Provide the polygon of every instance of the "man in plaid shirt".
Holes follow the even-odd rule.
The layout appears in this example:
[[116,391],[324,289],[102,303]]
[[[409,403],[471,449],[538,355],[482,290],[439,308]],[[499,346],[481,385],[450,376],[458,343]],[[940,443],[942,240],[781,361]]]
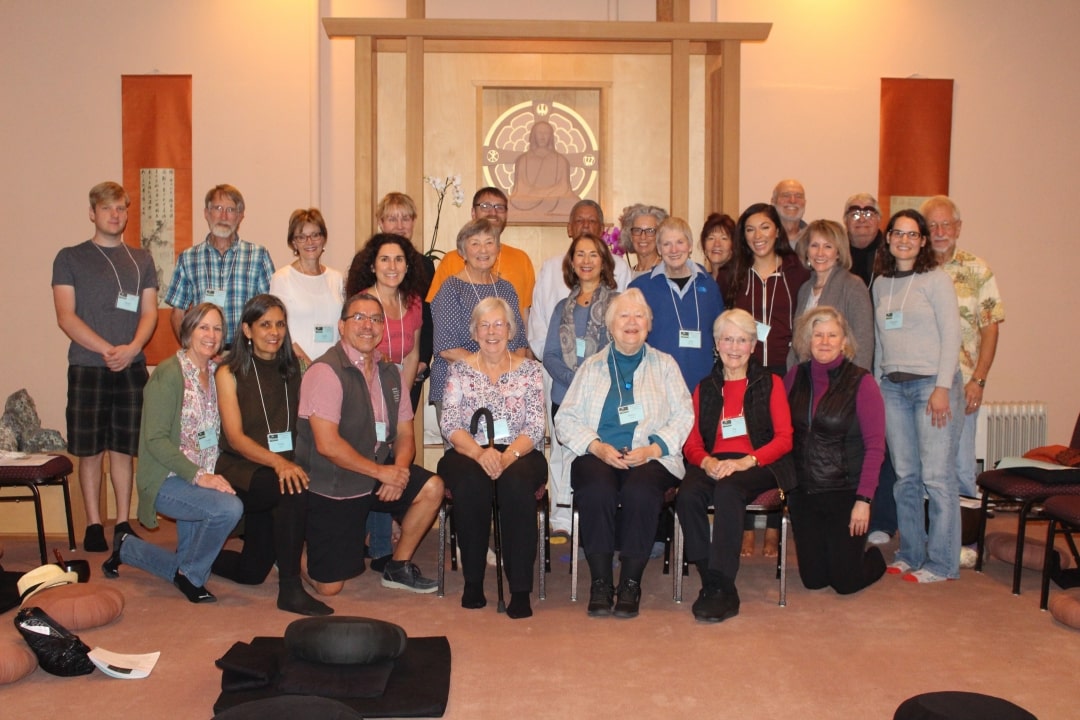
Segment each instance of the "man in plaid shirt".
[[223,350],[230,346],[245,303],[255,295],[268,292],[270,279],[275,268],[266,248],[239,239],[238,229],[244,217],[245,203],[240,191],[231,185],[223,184],[212,188],[206,193],[204,214],[210,230],[205,241],[181,252],[169,288],[163,300],[172,307],[171,324],[177,337],[184,313],[191,306],[205,301],[214,303],[223,309],[225,322]]

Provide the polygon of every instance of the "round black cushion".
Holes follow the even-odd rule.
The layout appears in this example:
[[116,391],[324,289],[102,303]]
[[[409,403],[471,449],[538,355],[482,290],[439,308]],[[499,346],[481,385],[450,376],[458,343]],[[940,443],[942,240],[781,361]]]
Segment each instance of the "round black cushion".
[[291,656],[303,660],[328,664],[364,664],[396,659],[406,648],[407,636],[403,628],[395,624],[380,620],[358,617],[337,616],[303,618],[290,623],[284,634],[285,647]]
[[336,700],[314,696],[284,695],[240,704],[215,715],[215,720],[293,720],[297,718],[316,717],[322,720],[363,720],[363,716],[358,712]]
[[894,715],[894,720],[1037,720],[1036,716],[1016,705],[1000,698],[976,693],[952,691],[922,694],[908,699],[899,706]]

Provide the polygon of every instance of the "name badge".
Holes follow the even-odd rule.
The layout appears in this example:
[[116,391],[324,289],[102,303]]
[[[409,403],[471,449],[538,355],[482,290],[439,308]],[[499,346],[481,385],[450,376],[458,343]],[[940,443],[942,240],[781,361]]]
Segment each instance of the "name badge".
[[314,328],[314,341],[317,343],[333,343],[335,330],[334,326],[330,325],[316,325]]
[[884,328],[888,330],[902,329],[903,325],[903,313],[900,309],[896,311],[890,311],[885,314]]
[[633,423],[640,422],[644,419],[643,408],[641,403],[634,403],[626,405],[620,406],[617,409],[620,424],[625,425]]
[[701,348],[701,335],[700,331],[680,330],[679,335],[679,347],[688,348]]
[[761,343],[766,341],[771,330],[771,326],[761,322],[756,322],[757,336],[757,340]]
[[198,445],[200,450],[212,448],[218,445],[218,433],[216,429],[200,430],[197,434]]
[[139,308],[139,300],[138,295],[125,293],[122,290],[118,295],[116,302],[116,308],[131,312],[137,312]]
[[721,420],[721,428],[722,438],[727,439],[744,436],[747,434],[746,422],[744,417],[740,416],[735,418],[725,419]]
[[385,442],[387,437],[387,431],[386,422],[376,421],[375,424],[376,439],[380,442]]
[[576,354],[577,358],[585,358],[586,344],[584,338],[575,338]]
[[494,433],[496,441],[504,439],[510,440],[510,432],[507,419],[497,419],[494,423]]
[[271,433],[267,435],[268,448],[273,452],[278,453],[287,452],[293,450],[292,433],[290,432],[282,433]]
[[215,304],[221,307],[225,307],[227,296],[227,291],[222,288],[209,288],[204,292],[203,301]]

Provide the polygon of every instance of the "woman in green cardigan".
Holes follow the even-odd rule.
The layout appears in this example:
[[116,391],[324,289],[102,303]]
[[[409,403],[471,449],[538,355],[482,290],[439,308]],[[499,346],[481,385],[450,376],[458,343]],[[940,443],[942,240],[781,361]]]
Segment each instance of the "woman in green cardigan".
[[119,566],[124,562],[172,582],[193,603],[214,602],[217,598],[204,587],[215,558],[242,515],[243,505],[226,479],[215,473],[220,425],[214,373],[223,335],[223,314],[215,304],[205,302],[188,309],[180,328],[181,350],[158,366],[145,387],[136,484],[139,492],[139,521],[148,528],[157,527],[157,513],[176,519],[178,541],[175,553],[124,532],[114,541],[114,552],[101,568],[107,578],[119,577]]

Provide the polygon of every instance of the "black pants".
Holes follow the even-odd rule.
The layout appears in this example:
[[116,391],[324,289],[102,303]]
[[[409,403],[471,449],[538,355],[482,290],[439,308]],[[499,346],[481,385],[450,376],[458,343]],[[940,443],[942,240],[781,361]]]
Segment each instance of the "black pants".
[[236,488],[237,496],[244,504],[244,545],[240,552],[222,550],[214,564],[213,573],[242,584],[261,584],[277,562],[280,579],[298,578],[300,574],[300,560],[304,542],[308,495],[306,491],[296,494],[281,494],[278,477],[272,468],[262,466],[253,475],[248,490]]
[[855,490],[807,494],[796,490],[788,496],[790,514],[796,539],[796,548],[800,576],[805,587],[812,589],[831,587],[839,594],[855,593],[880,579],[885,570],[885,563],[880,551],[875,545],[864,550],[866,535],[851,536],[848,528],[855,497]]
[[[741,542],[746,512],[746,505],[763,492],[776,487],[775,477],[766,467],[754,467],[715,481],[697,466],[688,466],[676,500],[676,510],[684,532],[687,560],[694,564],[707,560],[709,569],[719,572],[725,580],[733,583],[739,570]],[[714,506],[714,517],[711,542],[709,538],[708,507]]]
[[[503,559],[510,592],[532,592],[537,550],[538,535],[536,509],[536,491],[545,484],[547,477],[547,463],[540,451],[533,450],[509,465],[497,480]],[[468,583],[482,583],[485,575],[488,539],[492,521],[492,503],[493,481],[478,463],[450,448],[438,463],[438,473],[453,496],[453,520],[461,555],[463,578]],[[506,446],[495,445],[501,451]]]
[[[585,455],[574,459],[571,468],[571,482],[574,493],[574,502],[579,511],[581,544],[587,555],[614,553],[617,546],[623,558],[648,560],[657,530],[660,513],[666,491],[677,484],[677,480],[661,463],[652,461],[625,470],[612,467],[593,455]],[[621,504],[620,521],[616,525],[616,511]]]

